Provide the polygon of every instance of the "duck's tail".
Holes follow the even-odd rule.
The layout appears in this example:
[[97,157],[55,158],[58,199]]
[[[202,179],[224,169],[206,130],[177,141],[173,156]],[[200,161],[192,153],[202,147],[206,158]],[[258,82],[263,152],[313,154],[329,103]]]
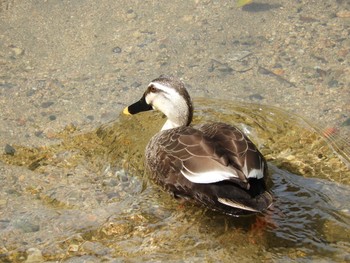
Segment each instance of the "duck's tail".
[[267,209],[272,205],[273,201],[273,196],[267,191],[266,191],[261,194],[257,196],[254,198],[247,200],[239,200],[241,201],[226,198],[218,197],[218,202],[228,207],[227,211],[231,209],[230,208],[238,209],[249,212],[257,213],[262,212]]

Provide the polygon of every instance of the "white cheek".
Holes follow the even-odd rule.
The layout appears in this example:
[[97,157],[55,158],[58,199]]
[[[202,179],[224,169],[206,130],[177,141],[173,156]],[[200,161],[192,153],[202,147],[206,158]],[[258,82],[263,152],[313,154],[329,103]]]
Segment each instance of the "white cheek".
[[150,93],[146,95],[145,100],[148,105],[151,105],[153,100],[154,100],[154,94]]

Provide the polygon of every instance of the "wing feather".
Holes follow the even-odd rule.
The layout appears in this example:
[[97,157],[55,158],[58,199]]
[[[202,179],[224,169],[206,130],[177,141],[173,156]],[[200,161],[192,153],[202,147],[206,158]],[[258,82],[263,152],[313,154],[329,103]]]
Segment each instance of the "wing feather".
[[253,144],[241,131],[234,127],[223,123],[215,123],[202,125],[195,128],[189,127],[181,127],[164,131],[154,138],[157,143],[149,143],[157,149],[148,149],[148,153],[158,155],[149,159],[156,160],[153,165],[159,170],[163,170],[170,166],[173,169],[180,173],[191,182],[203,184],[214,183],[227,180],[234,182],[245,188],[249,189],[248,178],[255,178],[259,179],[263,177],[265,166],[264,159]]
[[228,158],[235,168],[239,170],[243,173],[245,178],[254,178],[259,179],[263,178],[266,168],[266,163],[263,157],[256,147],[244,133],[237,128],[233,126],[223,123],[217,123],[213,124],[206,124],[199,126],[199,129],[223,147],[228,153]]

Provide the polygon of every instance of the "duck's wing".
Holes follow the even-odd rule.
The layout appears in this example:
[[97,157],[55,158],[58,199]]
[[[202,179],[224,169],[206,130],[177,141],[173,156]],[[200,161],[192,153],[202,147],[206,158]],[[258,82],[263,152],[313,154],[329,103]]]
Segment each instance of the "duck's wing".
[[247,179],[251,178],[256,179],[262,179],[266,175],[267,169],[267,165],[265,159],[256,147],[246,135],[236,127],[223,123],[213,123],[211,124],[205,124],[197,127],[207,136],[208,136],[226,150],[227,156],[229,158],[229,162],[238,170],[242,172]]
[[189,127],[182,127],[171,130],[162,136],[164,139],[158,138],[157,144],[162,148],[156,152],[162,152],[162,156],[167,156],[167,164],[171,163],[183,176],[193,183],[204,184],[214,183],[226,180],[235,182],[245,187],[247,186],[247,179],[241,171],[241,170],[231,164],[230,158],[227,154],[225,149],[221,145],[216,143],[213,139],[208,138],[202,131]]

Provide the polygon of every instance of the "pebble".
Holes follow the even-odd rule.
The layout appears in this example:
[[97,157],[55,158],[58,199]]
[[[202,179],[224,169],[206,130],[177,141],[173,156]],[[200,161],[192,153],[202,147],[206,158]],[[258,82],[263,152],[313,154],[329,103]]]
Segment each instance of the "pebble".
[[28,263],[33,263],[42,262],[44,261],[41,250],[40,250],[36,248],[29,248],[27,251],[27,259],[23,262]]
[[92,121],[94,120],[94,116],[93,115],[89,115],[85,117],[89,120]]
[[350,126],[350,118],[348,118],[348,119],[344,121],[341,125],[342,126]]
[[29,233],[38,232],[40,230],[40,226],[37,224],[29,222],[25,220],[18,220],[15,224],[16,228],[17,228],[21,230],[25,233]]
[[54,104],[54,102],[50,101],[46,102],[43,102],[41,105],[42,108],[47,108]]
[[16,151],[15,148],[14,149],[11,145],[7,144],[6,143],[5,148],[4,150],[6,155],[10,155],[12,156],[14,155]]
[[57,117],[54,115],[50,115],[49,118],[49,120],[54,121],[52,120],[56,120]]
[[104,246],[100,243],[96,242],[87,241],[81,246],[82,250],[88,252],[88,253],[100,256],[107,255],[110,250],[109,248]]
[[350,18],[350,11],[344,10],[342,11],[340,11],[336,13],[336,16],[340,18]]
[[120,47],[116,47],[112,49],[112,52],[118,54],[122,52],[122,49]]
[[129,20],[137,18],[137,16],[135,12],[131,9],[130,8],[127,12],[127,16],[126,14],[127,19],[129,19]]
[[11,48],[15,56],[19,56],[24,54],[24,49],[22,49],[14,46],[12,47]]
[[10,89],[15,86],[14,84],[5,82],[6,83],[0,83],[0,88],[9,89]]
[[37,138],[38,137],[42,138],[43,136],[43,131],[41,130],[39,131],[35,131],[34,134]]
[[272,72],[276,75],[282,75],[286,72],[284,70],[280,68],[275,68],[277,69],[273,69]]
[[337,80],[333,79],[332,79],[327,83],[329,88],[334,88],[339,86],[339,84]]
[[222,73],[228,74],[232,74],[233,73],[233,69],[226,63],[221,62],[215,59],[212,59],[211,61],[212,63],[210,67],[208,68],[208,72],[214,72],[212,71],[217,70],[221,72]]
[[253,101],[259,101],[265,98],[261,95],[257,93],[255,94],[253,94],[249,96],[249,99]]
[[131,86],[131,87],[136,88],[141,86],[142,84],[136,81],[132,83]]

